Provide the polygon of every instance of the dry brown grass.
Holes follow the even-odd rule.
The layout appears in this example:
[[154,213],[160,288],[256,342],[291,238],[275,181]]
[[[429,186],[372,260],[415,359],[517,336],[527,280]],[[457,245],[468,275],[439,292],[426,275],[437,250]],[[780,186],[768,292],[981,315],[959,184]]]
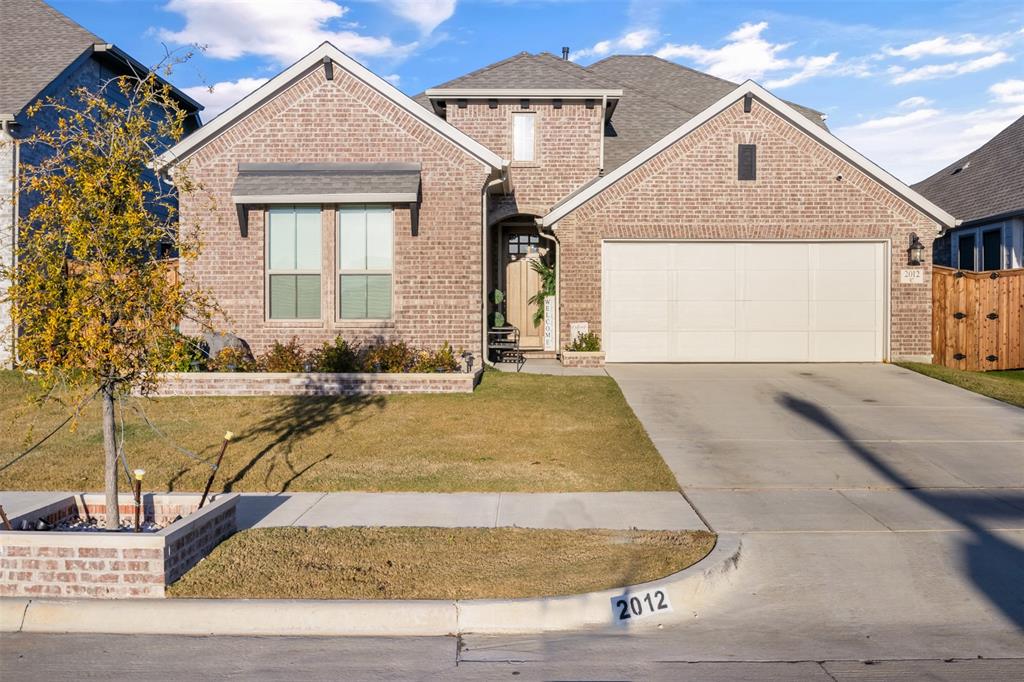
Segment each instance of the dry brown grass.
[[[487,372],[476,393],[464,395],[416,395],[370,398],[172,398],[137,401],[169,440],[159,437],[131,409],[126,409],[125,435],[130,466],[146,468],[145,490],[202,491],[225,430],[235,433],[213,491],[537,491],[671,490],[677,483],[612,379],[605,377],[560,377]],[[37,450],[0,471],[0,490],[102,490],[103,451],[98,405],[90,406],[74,432],[64,429]],[[66,416],[67,408],[53,404],[40,409],[26,404],[31,388],[19,373],[0,371],[0,467],[4,467],[29,445],[29,437],[41,437]],[[175,449],[175,443],[199,454],[204,462],[195,462]]]
[[716,536],[707,532],[581,530],[394,528],[274,528],[243,531],[223,542],[213,553],[168,589],[171,596],[213,598],[390,599],[440,599],[515,598],[573,594],[640,583],[672,574],[700,560],[713,548]]

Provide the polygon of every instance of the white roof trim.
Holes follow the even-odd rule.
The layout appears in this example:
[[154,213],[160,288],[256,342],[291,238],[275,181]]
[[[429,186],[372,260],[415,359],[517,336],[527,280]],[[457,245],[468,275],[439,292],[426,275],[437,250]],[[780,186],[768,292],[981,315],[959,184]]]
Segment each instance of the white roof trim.
[[442,98],[494,98],[499,99],[544,98],[581,99],[591,98],[598,99],[606,96],[610,98],[622,98],[622,89],[534,89],[512,88],[436,88],[426,90],[425,94],[429,99]]
[[329,42],[324,42],[320,46],[214,118],[157,158],[156,167],[163,168],[180,161],[243,117],[271,99],[311,70],[321,65],[325,57],[329,57],[336,65],[375,90],[461,148],[490,167],[500,169],[508,165],[505,160],[443,119],[418,104],[385,80],[351,58]]
[[418,194],[414,192],[410,193],[397,192],[389,193],[335,193],[313,194],[277,194],[255,195],[233,195],[232,199],[235,204],[294,204],[307,203],[320,204],[343,203],[416,203],[418,199]]
[[781,115],[794,125],[885,186],[894,193],[940,224],[939,231],[955,226],[957,222],[955,218],[874,163],[854,150],[830,132],[818,126],[787,104],[753,81],[748,80],[712,105],[613,171],[552,210],[541,219],[544,227],[550,227],[579,207],[726,109],[748,93]]

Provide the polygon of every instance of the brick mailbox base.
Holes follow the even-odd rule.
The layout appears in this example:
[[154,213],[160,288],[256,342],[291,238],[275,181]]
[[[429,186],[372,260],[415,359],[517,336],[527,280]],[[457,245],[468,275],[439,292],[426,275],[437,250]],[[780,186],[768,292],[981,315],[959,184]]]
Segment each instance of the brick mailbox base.
[[599,368],[604,367],[605,361],[605,353],[602,351],[592,352],[562,351],[560,357],[562,365],[566,367],[589,368]]
[[[165,597],[165,587],[179,578],[223,540],[235,532],[237,494],[218,495],[197,512],[200,495],[183,493],[145,495],[143,499],[143,519],[164,526],[160,531],[147,533],[83,531],[0,531],[0,597],[85,597],[104,598]],[[25,519],[33,526],[41,519],[53,524],[76,518],[92,517],[101,521],[105,507],[103,495],[74,495],[10,519],[16,530]],[[132,519],[134,508],[132,495],[120,495],[121,518]]]

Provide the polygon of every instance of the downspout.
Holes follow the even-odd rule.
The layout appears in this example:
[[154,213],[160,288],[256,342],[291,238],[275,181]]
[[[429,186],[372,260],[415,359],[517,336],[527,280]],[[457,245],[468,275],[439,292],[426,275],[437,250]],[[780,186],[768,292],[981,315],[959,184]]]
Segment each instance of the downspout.
[[599,131],[600,143],[600,150],[599,171],[598,176],[603,175],[605,164],[605,136],[604,132],[606,123],[605,118],[607,114],[607,95],[603,95],[602,99],[601,118]]
[[482,305],[481,312],[482,316],[481,323],[481,352],[480,367],[484,366],[488,360],[487,346],[488,342],[488,276],[489,254],[489,238],[490,230],[488,222],[488,196],[491,189],[498,186],[508,187],[508,176],[507,167],[502,169],[500,177],[487,180],[482,190],[481,207],[481,222],[482,228],[481,251],[481,283]]
[[[11,263],[12,271],[16,271],[18,254],[19,201],[20,161],[20,144],[13,134],[11,127],[13,120],[5,117],[2,122],[2,130],[5,137],[9,139],[13,147],[11,175],[12,183],[11,220]],[[18,362],[17,332],[12,323],[9,333],[9,341],[11,353],[11,368],[17,366]]]
[[554,329],[554,352],[560,356],[560,310],[561,306],[560,295],[560,262],[561,258],[560,243],[552,227],[550,235],[544,231],[544,227],[542,223],[542,218],[536,218],[535,223],[537,227],[539,236],[554,243],[555,247],[555,282],[556,286],[555,297],[556,303],[554,307],[555,312]]

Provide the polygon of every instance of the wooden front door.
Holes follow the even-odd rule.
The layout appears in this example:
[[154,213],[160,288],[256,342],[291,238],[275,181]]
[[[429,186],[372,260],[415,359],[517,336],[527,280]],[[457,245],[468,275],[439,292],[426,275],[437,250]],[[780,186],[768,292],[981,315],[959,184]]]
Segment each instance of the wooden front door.
[[534,316],[537,310],[536,304],[531,304],[528,300],[540,290],[541,283],[539,274],[532,269],[530,263],[541,258],[542,249],[537,231],[526,229],[522,230],[506,229],[504,233],[503,255],[504,263],[507,322],[520,330],[520,347],[530,349],[543,347],[543,321],[538,325],[534,325]]

